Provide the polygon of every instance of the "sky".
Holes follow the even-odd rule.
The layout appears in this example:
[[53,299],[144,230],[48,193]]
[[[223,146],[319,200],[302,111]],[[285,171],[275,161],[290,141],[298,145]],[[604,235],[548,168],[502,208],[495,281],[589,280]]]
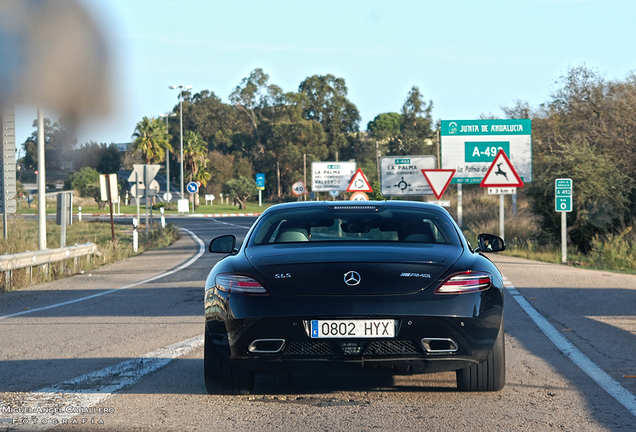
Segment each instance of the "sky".
[[[309,76],[331,74],[346,79],[349,97],[361,113],[361,131],[378,113],[399,111],[411,86],[418,86],[425,99],[433,101],[434,120],[477,119],[482,113],[504,117],[500,107],[513,106],[516,100],[527,101],[533,108],[546,101],[568,69],[582,64],[595,69],[607,80],[624,80],[636,67],[636,1],[618,0],[397,1],[355,0],[288,1],[144,0],[79,0],[93,15],[108,44],[111,59],[113,108],[109,116],[87,121],[76,132],[80,144],[92,140],[100,143],[129,142],[138,120],[170,111],[178,103],[176,90],[169,90],[169,85],[193,85],[193,91],[210,90],[227,103],[231,91],[255,68],[261,68],[285,91],[297,91],[300,82]],[[19,106],[16,112],[16,143],[22,143],[34,131],[35,107]],[[45,110],[45,115],[56,120],[56,113]]]

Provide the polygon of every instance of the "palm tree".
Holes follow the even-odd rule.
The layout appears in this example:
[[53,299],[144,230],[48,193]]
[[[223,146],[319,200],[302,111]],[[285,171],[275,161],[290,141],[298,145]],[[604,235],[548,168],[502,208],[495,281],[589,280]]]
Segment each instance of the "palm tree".
[[140,151],[147,164],[159,163],[165,160],[165,149],[172,150],[168,140],[169,138],[166,124],[158,118],[153,118],[144,117],[141,121],[137,123],[133,136],[133,152]]
[[210,173],[202,169],[206,167],[209,161],[207,157],[208,149],[207,144],[203,139],[200,134],[191,131],[187,131],[183,150],[184,164],[185,169],[189,174],[189,181],[198,180],[205,186],[210,178]]

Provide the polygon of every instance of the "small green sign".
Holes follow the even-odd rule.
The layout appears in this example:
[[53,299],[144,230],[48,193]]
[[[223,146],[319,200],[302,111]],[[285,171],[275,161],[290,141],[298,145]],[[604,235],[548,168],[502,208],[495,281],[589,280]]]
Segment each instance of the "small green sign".
[[339,164],[337,165],[327,165],[327,169],[340,169],[340,165]]
[[572,191],[573,184],[572,179],[555,179],[555,210],[558,212],[571,212],[572,208],[573,190]]
[[395,159],[394,163],[397,165],[407,165],[411,163],[410,160],[411,159]]
[[572,210],[572,197],[568,196],[565,196],[561,197],[556,197],[556,211],[559,212],[571,212]]

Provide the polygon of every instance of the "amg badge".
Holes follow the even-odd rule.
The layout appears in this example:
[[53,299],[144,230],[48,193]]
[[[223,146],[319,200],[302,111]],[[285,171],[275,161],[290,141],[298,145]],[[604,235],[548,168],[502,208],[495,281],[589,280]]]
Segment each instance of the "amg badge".
[[429,274],[411,273],[401,273],[400,277],[406,277],[425,278],[431,278],[431,275]]

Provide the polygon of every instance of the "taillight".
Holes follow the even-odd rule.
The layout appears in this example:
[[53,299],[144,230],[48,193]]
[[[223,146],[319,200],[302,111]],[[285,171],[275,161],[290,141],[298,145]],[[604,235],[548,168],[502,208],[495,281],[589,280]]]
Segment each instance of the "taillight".
[[215,283],[218,289],[230,293],[255,294],[268,294],[267,290],[256,280],[246,276],[228,273],[221,273],[216,276]]
[[481,272],[465,271],[467,272],[456,273],[447,278],[440,286],[435,289],[435,294],[461,294],[482,291],[488,289],[492,284],[491,274],[485,272]]

